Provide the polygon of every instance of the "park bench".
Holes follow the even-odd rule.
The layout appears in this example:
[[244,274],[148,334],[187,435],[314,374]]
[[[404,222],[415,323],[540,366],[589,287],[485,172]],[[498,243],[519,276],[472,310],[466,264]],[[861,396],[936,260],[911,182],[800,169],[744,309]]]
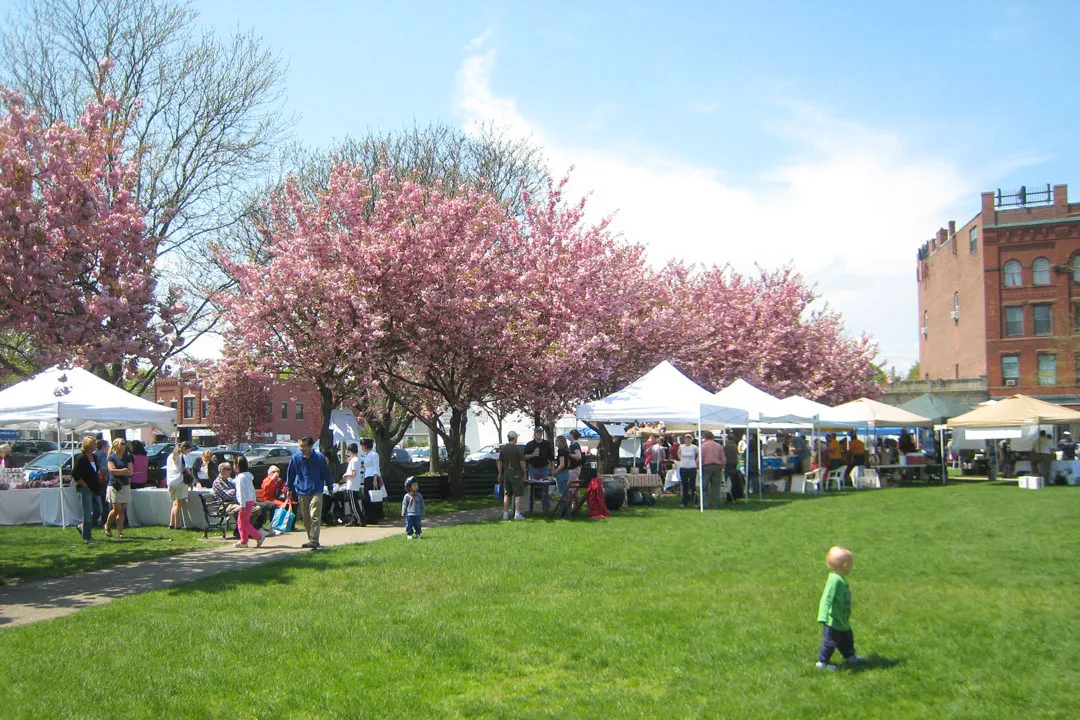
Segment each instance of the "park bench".
[[197,493],[202,504],[206,519],[206,526],[204,530],[204,538],[208,536],[209,530],[221,531],[223,539],[227,539],[231,522],[232,529],[237,529],[237,510],[230,511],[228,506],[222,503],[212,493]]

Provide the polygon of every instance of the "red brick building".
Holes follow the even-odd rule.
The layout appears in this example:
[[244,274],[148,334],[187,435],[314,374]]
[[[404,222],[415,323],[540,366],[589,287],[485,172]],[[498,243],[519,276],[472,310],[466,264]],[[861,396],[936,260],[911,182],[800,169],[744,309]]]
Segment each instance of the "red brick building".
[[1069,204],[1066,184],[1009,193],[983,193],[981,211],[958,230],[952,221],[919,250],[917,274],[919,306],[920,371],[926,379],[986,378],[990,397],[1006,396],[1020,392],[1061,404],[1080,405],[1080,204]]
[[[267,410],[270,417],[270,430],[254,440],[272,441],[277,440],[296,440],[308,434],[317,435],[320,418],[320,399],[314,388],[309,383],[292,379],[274,381],[271,406]],[[194,440],[197,444],[206,445],[217,441],[210,425],[210,410],[209,403],[198,384],[194,372],[184,372],[182,378],[169,376],[158,377],[155,382],[154,399],[158,404],[171,406],[177,410],[177,424],[181,438]]]

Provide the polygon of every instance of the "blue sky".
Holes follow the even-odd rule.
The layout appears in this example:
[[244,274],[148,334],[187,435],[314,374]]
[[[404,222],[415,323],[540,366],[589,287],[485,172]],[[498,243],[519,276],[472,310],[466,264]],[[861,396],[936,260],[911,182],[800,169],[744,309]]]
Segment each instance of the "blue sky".
[[277,2],[273,0],[195,0],[203,24],[216,29],[251,28],[289,61],[287,110],[298,114],[297,138],[314,146],[366,131],[441,120],[463,125],[491,120],[542,144],[557,175],[574,165],[574,190],[591,193],[595,215],[616,212],[615,228],[645,246],[658,264],[670,256],[724,263],[744,271],[792,262],[845,317],[850,333],[869,332],[881,343],[881,360],[904,370],[917,359],[915,250],[951,219],[965,223],[979,208],[979,191],[1024,184],[1071,183],[1073,200],[1080,200],[1076,131],[1079,4],[1064,2],[546,2]]

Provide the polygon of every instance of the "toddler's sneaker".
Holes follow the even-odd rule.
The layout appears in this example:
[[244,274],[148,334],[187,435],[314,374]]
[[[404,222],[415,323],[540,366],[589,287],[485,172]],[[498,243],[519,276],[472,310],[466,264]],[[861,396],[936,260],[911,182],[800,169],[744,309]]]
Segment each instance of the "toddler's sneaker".
[[822,662],[817,662],[815,667],[820,670],[836,671],[838,670],[837,666],[831,664],[827,664]]
[[526,519],[524,515],[520,513],[515,513],[514,518],[515,521],[525,520]]
[[504,512],[502,517],[503,521],[510,520],[510,516],[511,517],[509,512]]
[[412,534],[408,534],[407,536],[407,540],[413,540],[414,536]]

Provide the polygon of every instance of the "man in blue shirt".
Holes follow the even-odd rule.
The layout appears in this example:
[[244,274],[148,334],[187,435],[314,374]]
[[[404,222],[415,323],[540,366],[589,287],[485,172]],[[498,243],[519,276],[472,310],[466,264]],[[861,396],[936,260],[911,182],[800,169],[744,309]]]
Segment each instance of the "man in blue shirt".
[[314,441],[312,437],[306,436],[299,441],[300,451],[293,456],[288,466],[286,482],[290,500],[299,503],[302,518],[309,542],[303,544],[302,548],[319,549],[324,486],[328,489],[332,495],[333,483],[327,461],[324,455],[313,450]]

